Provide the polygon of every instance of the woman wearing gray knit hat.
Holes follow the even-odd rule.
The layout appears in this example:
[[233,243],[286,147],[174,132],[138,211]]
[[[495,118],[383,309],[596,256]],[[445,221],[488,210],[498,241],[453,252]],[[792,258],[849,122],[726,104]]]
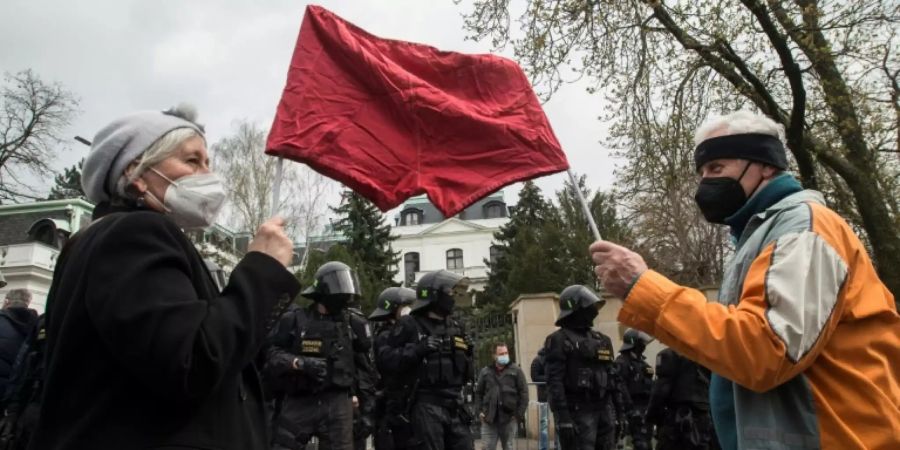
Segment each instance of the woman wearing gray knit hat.
[[254,360],[270,327],[301,289],[296,279],[286,268],[292,257],[292,245],[278,217],[263,224],[223,290],[219,292],[202,259],[182,230],[209,226],[225,199],[221,182],[210,170],[203,128],[195,123],[196,114],[181,107],[176,110],[139,112],[116,120],[98,133],[84,166],[83,187],[89,199],[97,203],[92,224],[72,237],[59,258],[47,304],[47,369],[40,416],[30,449],[130,449],[135,448],[268,449],[262,394]]

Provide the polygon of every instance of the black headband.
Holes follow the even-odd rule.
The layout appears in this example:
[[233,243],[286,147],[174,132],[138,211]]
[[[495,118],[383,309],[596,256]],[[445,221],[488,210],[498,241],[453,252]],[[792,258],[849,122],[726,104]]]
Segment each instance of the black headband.
[[758,133],[746,133],[717,137],[705,140],[696,147],[694,155],[696,171],[706,163],[713,160],[729,158],[749,160],[764,163],[783,170],[788,168],[787,159],[784,144],[776,137],[771,135]]

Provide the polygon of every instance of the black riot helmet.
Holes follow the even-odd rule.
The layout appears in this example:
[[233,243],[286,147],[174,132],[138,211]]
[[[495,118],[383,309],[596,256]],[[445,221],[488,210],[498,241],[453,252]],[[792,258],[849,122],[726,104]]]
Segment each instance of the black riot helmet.
[[397,310],[402,307],[410,305],[416,300],[416,292],[412,289],[400,287],[389,287],[382,291],[376,302],[376,309],[367,318],[372,321],[380,321],[392,318]]
[[361,294],[360,283],[357,275],[354,270],[344,263],[336,261],[330,261],[319,267],[315,274],[315,279],[312,285],[306,288],[301,295],[323,305],[332,313],[336,313],[357,299]]
[[578,311],[593,308],[592,314],[596,317],[596,312],[605,305],[606,301],[599,298],[596,294],[586,287],[582,285],[571,285],[563,290],[560,294],[559,298],[560,314],[555,324],[562,327],[561,323],[567,318]]
[[655,339],[647,333],[632,328],[628,328],[623,335],[623,345],[620,350],[620,352],[626,351],[634,349],[639,353],[642,353],[648,344]]
[[461,275],[445,270],[438,270],[424,275],[418,282],[416,286],[416,299],[411,309],[411,313],[419,313],[427,311],[433,311],[439,315],[448,316],[452,313],[456,299],[465,295],[470,281]]

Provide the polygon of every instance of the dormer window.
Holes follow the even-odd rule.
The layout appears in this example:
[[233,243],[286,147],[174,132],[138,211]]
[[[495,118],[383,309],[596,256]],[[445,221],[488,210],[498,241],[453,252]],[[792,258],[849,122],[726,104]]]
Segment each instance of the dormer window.
[[483,214],[486,219],[500,218],[505,217],[505,203],[498,201],[493,201],[486,203],[483,207]]
[[34,242],[40,242],[51,247],[58,249],[63,247],[69,236],[68,225],[62,221],[45,218],[37,221],[32,224],[27,232],[28,240]]
[[415,208],[408,208],[403,210],[401,214],[401,225],[405,226],[420,225],[423,221],[424,215],[423,211]]

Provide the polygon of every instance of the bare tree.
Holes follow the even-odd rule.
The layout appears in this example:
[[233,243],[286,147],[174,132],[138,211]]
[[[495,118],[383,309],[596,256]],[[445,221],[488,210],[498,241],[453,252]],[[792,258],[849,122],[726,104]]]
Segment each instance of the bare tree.
[[[259,125],[245,120],[235,121],[233,133],[215,143],[211,149],[213,164],[217,173],[225,179],[229,197],[230,223],[241,231],[255,231],[272,213],[271,202],[278,159],[265,154],[266,133]],[[307,240],[319,229],[327,212],[325,202],[332,186],[327,179],[305,166],[287,162],[284,166],[280,201],[276,213],[286,218],[286,229],[290,235]]]
[[323,224],[329,209],[326,203],[329,195],[333,194],[335,186],[334,182],[306,166],[302,166],[297,170],[299,173],[298,177],[299,187],[295,198],[301,206],[301,216],[298,226],[298,232],[304,243],[303,252],[300,256],[299,270],[304,270],[309,260],[309,255],[312,245],[312,240],[317,232],[322,229]]
[[50,165],[54,160],[62,140],[60,136],[77,111],[78,101],[73,95],[58,83],[45,83],[30,69],[13,74],[6,74],[0,96],[0,165],[0,203],[39,198],[35,188],[26,181],[29,174],[40,180],[54,171]]
[[[900,3],[888,0],[740,0],[717,2],[682,0],[527,0],[520,21],[521,37],[512,37],[509,0],[475,0],[472,12],[467,17],[467,27],[475,39],[490,37],[498,47],[512,41],[516,55],[547,96],[568,78],[585,76],[594,81],[592,89],[605,95],[613,107],[609,118],[620,132],[613,139],[619,147],[633,152],[640,142],[632,139],[648,124],[665,125],[695,123],[702,113],[752,106],[785,126],[787,141],[802,183],[808,188],[821,189],[866,232],[882,279],[896,296],[900,292],[900,238],[898,141],[900,137],[900,84],[900,59],[896,33],[900,22]],[[699,88],[702,109],[684,108],[685,102],[675,102],[673,97]],[[669,127],[648,128],[651,133],[665,132]],[[692,115],[689,121],[680,120],[684,114]]]

